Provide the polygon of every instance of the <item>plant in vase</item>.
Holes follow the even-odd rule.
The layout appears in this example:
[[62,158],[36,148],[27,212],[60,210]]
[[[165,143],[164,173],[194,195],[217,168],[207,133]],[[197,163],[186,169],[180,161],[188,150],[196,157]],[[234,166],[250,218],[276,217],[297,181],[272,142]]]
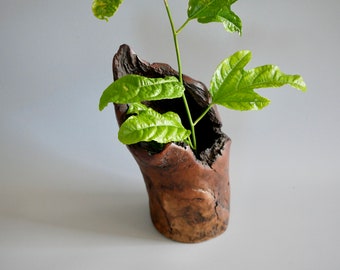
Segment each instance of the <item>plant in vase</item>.
[[[100,99],[99,109],[103,110],[110,103],[114,104],[116,116],[120,128],[118,134],[119,140],[126,145],[139,165],[148,192],[151,218],[157,230],[170,239],[182,242],[200,242],[219,235],[226,230],[229,218],[230,193],[229,186],[229,160],[230,138],[221,131],[222,124],[217,111],[217,105],[240,111],[262,109],[270,103],[268,99],[256,93],[254,89],[280,87],[287,84],[301,91],[306,91],[306,86],[301,76],[284,74],[276,65],[266,65],[246,70],[245,68],[251,59],[251,52],[243,50],[235,53],[221,62],[213,74],[209,88],[202,83],[183,74],[178,37],[187,24],[195,20],[201,23],[220,22],[227,31],[242,34],[242,20],[232,11],[231,6],[238,0],[188,0],[187,19],[179,28],[175,27],[168,1],[164,0],[164,5],[171,27],[177,60],[177,71],[166,64],[158,63],[151,64],[141,59],[126,45],[122,45],[113,58],[113,68],[114,82],[105,89]],[[93,13],[97,18],[106,20],[116,12],[123,1],[103,0],[94,0],[92,6]]]

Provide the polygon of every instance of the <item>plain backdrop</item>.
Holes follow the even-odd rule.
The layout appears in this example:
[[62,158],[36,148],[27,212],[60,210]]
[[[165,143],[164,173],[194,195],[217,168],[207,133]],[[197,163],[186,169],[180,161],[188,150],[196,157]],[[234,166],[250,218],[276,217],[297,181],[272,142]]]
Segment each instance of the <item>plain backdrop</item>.
[[[340,135],[339,46],[340,36],[339,25],[340,2],[336,0],[285,0],[238,1],[232,8],[243,19],[243,36],[227,33],[220,24],[201,25],[192,21],[179,37],[185,73],[208,84],[215,68],[222,60],[238,50],[249,49],[254,53],[248,68],[270,63],[278,65],[283,72],[303,75],[309,92],[303,93],[287,86],[279,89],[266,89],[258,91],[273,101],[265,110],[253,112],[235,112],[220,108],[224,130],[232,139],[230,172],[232,193],[231,217],[228,229],[221,237],[199,244],[180,244],[164,238],[153,227],[149,217],[147,195],[140,172],[128,151],[117,139],[117,124],[111,107],[102,112],[97,111],[100,94],[112,80],[111,59],[121,43],[128,43],[142,58],[152,62],[166,62],[176,68],[176,60],[167,16],[161,0],[126,0],[117,13],[108,23],[95,19],[90,10],[91,1],[12,0],[1,2],[0,9],[0,270],[32,269],[36,270],[71,269],[174,269],[238,269],[286,270],[339,269],[340,186],[339,141]],[[182,25],[186,17],[187,1],[169,0],[176,26]]]

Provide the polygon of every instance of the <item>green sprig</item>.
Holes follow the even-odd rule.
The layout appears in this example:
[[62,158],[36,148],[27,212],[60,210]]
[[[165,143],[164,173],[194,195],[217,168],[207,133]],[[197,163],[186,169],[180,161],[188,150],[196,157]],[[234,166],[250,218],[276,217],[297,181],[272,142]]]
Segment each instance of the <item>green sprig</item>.
[[[300,75],[288,75],[284,73],[275,65],[265,65],[248,70],[244,70],[252,56],[250,51],[239,51],[222,61],[212,76],[209,90],[212,100],[203,113],[194,121],[191,116],[191,112],[186,99],[183,78],[181,58],[178,40],[178,35],[191,21],[196,20],[200,23],[218,22],[223,24],[226,30],[230,32],[242,33],[242,21],[230,8],[237,0],[188,0],[187,18],[183,24],[176,30],[171,13],[168,1],[164,0],[165,6],[172,31],[179,73],[179,81],[176,77],[158,78],[150,78],[137,75],[127,75],[114,82],[107,87],[100,98],[99,110],[103,110],[109,103],[123,103],[129,104],[128,119],[121,125],[118,136],[119,140],[126,145],[144,141],[154,141],[162,144],[175,141],[182,141],[186,143],[193,149],[197,149],[195,127],[204,117],[214,105],[220,105],[232,110],[260,110],[269,104],[270,100],[256,93],[254,89],[265,88],[274,88],[289,85],[301,91],[306,91],[306,85]],[[190,131],[184,128],[177,113],[171,112],[161,114],[142,104],[143,101],[177,98],[182,97],[190,126]],[[97,18],[106,20],[115,14],[123,0],[94,0],[92,6],[93,13]]]

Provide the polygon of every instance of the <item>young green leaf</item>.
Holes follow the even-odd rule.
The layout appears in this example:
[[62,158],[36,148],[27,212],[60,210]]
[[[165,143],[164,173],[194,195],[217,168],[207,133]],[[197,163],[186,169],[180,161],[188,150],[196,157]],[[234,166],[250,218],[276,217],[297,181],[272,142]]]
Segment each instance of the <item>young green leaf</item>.
[[297,75],[287,75],[280,71],[279,67],[272,65],[267,65],[259,67],[246,71],[244,68],[251,59],[251,51],[240,51],[226,59],[219,65],[212,78],[209,91],[211,92],[212,98],[212,102],[235,110],[254,110],[261,109],[269,104],[269,100],[254,92],[254,89],[263,88],[270,88],[279,87],[288,84],[297,89],[302,91],[306,91],[306,86],[301,76]]
[[183,127],[180,118],[177,114],[173,112],[169,112],[161,114],[150,108],[144,111],[140,111],[139,115],[133,115],[128,118],[121,126],[118,135],[118,139],[123,143],[128,145],[133,144],[144,141],[145,142],[155,141],[159,143],[166,143],[176,141],[184,141],[190,136],[191,132]]
[[230,109],[242,111],[251,110],[259,110],[270,104],[270,100],[266,98],[261,96],[255,92],[251,90],[246,90],[248,91],[230,93],[226,99],[222,100],[218,103],[215,103],[221,105]]
[[118,9],[123,0],[93,0],[92,5],[92,11],[96,18],[97,17],[99,19],[108,21],[108,18],[113,16],[114,14]]
[[157,100],[178,98],[182,96],[185,90],[184,86],[180,83],[176,77],[156,78],[149,78],[137,75],[131,74],[132,75],[127,75],[115,81],[109,86],[104,91],[100,99],[99,108],[102,111],[110,102],[123,104],[128,103],[132,103],[136,102]]
[[141,103],[131,103],[130,105],[129,103],[127,114],[130,115],[135,114],[139,114],[140,112],[148,110],[149,107],[148,107],[145,105]]
[[231,5],[238,0],[190,0],[189,3],[187,13],[189,20],[197,19],[198,22],[203,23],[217,22],[222,23],[227,31],[232,32],[238,32],[240,35],[242,32],[242,24],[241,20],[231,9]]

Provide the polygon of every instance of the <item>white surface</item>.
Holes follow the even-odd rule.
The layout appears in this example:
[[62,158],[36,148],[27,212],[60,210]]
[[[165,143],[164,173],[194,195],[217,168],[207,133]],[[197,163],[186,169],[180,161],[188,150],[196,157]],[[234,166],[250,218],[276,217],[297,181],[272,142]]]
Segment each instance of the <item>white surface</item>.
[[[281,89],[268,89],[260,92],[272,100],[271,106],[260,112],[233,112],[221,109],[225,132],[233,138],[231,157],[232,212],[228,231],[220,237],[204,243],[192,245],[175,243],[160,236],[153,228],[149,219],[146,192],[138,169],[127,150],[116,139],[117,128],[112,110],[98,111],[97,106],[100,93],[111,81],[111,57],[121,43],[129,43],[141,57],[150,61],[167,62],[176,67],[170,31],[162,1],[125,1],[115,18],[108,23],[95,20],[90,11],[90,1],[13,0],[2,2],[0,12],[0,130],[0,270],[30,269],[83,269],[189,269],[309,269],[339,269],[340,227],[339,141],[340,135],[339,82],[339,0],[239,1],[233,7],[243,20],[244,28],[243,38],[226,33],[220,24],[202,25],[192,22],[180,37],[185,72],[208,84],[213,70],[221,60],[240,48],[253,50],[253,60],[249,67],[270,63],[278,64],[286,73],[301,73],[310,89],[305,95],[288,87]],[[178,25],[185,17],[186,1],[169,0]],[[161,10],[158,16],[149,11],[152,4],[154,10]]]

